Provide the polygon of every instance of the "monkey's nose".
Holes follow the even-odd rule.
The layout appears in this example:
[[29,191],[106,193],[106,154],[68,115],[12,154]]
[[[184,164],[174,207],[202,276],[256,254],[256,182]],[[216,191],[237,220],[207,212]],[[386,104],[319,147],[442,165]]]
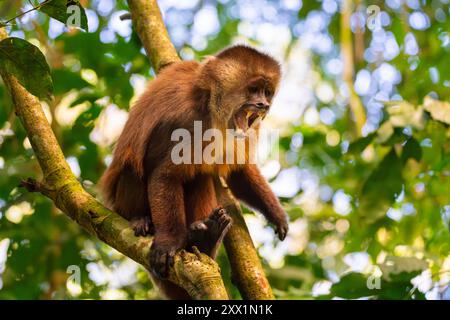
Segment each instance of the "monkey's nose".
[[266,110],[269,108],[269,105],[265,103],[261,102],[258,102],[256,105],[258,108]]

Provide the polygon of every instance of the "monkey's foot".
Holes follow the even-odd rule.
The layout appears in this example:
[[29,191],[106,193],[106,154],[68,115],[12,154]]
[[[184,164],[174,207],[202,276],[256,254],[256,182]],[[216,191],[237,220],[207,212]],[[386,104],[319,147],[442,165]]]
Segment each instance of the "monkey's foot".
[[141,216],[137,218],[132,219],[131,222],[131,226],[134,231],[135,236],[141,236],[152,235],[155,233],[153,224],[149,215],[145,215],[147,216]]
[[178,244],[177,242],[171,243],[161,243],[156,235],[150,250],[150,262],[151,270],[154,275],[160,279],[164,279],[167,278],[170,267],[173,266],[174,261],[174,257],[177,251],[183,248],[185,244],[180,240]]
[[217,253],[217,251],[222,241],[232,224],[232,219],[223,208],[219,207],[214,210],[210,217],[206,219],[192,223],[189,229],[188,239],[189,239],[188,243],[189,247],[195,246],[202,252],[207,254],[214,259]]

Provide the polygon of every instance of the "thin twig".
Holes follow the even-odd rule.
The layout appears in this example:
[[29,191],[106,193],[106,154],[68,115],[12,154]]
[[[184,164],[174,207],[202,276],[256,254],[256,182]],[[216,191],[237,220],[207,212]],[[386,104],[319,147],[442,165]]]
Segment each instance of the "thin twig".
[[125,20],[131,20],[131,18],[132,18],[130,13],[125,13],[120,16],[120,20],[124,21]]
[[[37,10],[38,10],[43,6],[48,3],[52,1],[53,0],[45,0],[45,1],[34,7],[6,21],[1,24],[6,25],[12,21],[25,15],[30,12]],[[32,6],[31,2],[30,3]]]

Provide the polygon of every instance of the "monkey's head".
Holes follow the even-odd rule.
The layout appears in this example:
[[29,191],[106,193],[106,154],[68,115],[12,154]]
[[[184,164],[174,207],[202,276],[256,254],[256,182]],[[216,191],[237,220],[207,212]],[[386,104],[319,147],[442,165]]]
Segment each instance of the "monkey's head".
[[208,112],[211,114],[213,125],[223,128],[234,129],[245,133],[251,128],[259,128],[259,122],[266,116],[279,83],[281,74],[280,65],[275,59],[248,46],[238,45],[224,50],[216,55],[205,60],[201,67],[198,85],[207,96]]

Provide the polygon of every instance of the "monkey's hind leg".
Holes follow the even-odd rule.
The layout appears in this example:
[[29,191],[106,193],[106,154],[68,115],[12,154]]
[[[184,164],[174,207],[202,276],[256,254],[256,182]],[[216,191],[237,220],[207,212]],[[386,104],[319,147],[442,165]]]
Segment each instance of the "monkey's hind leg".
[[135,236],[140,236],[153,235],[155,232],[153,223],[152,223],[150,215],[141,215],[139,216],[131,219],[131,226],[134,231]]
[[206,254],[212,258],[215,259],[220,245],[222,242],[232,223],[232,219],[223,208],[220,207],[213,210],[212,214],[204,220],[194,222],[190,225],[188,233],[188,249],[195,245],[199,250],[199,251]]

